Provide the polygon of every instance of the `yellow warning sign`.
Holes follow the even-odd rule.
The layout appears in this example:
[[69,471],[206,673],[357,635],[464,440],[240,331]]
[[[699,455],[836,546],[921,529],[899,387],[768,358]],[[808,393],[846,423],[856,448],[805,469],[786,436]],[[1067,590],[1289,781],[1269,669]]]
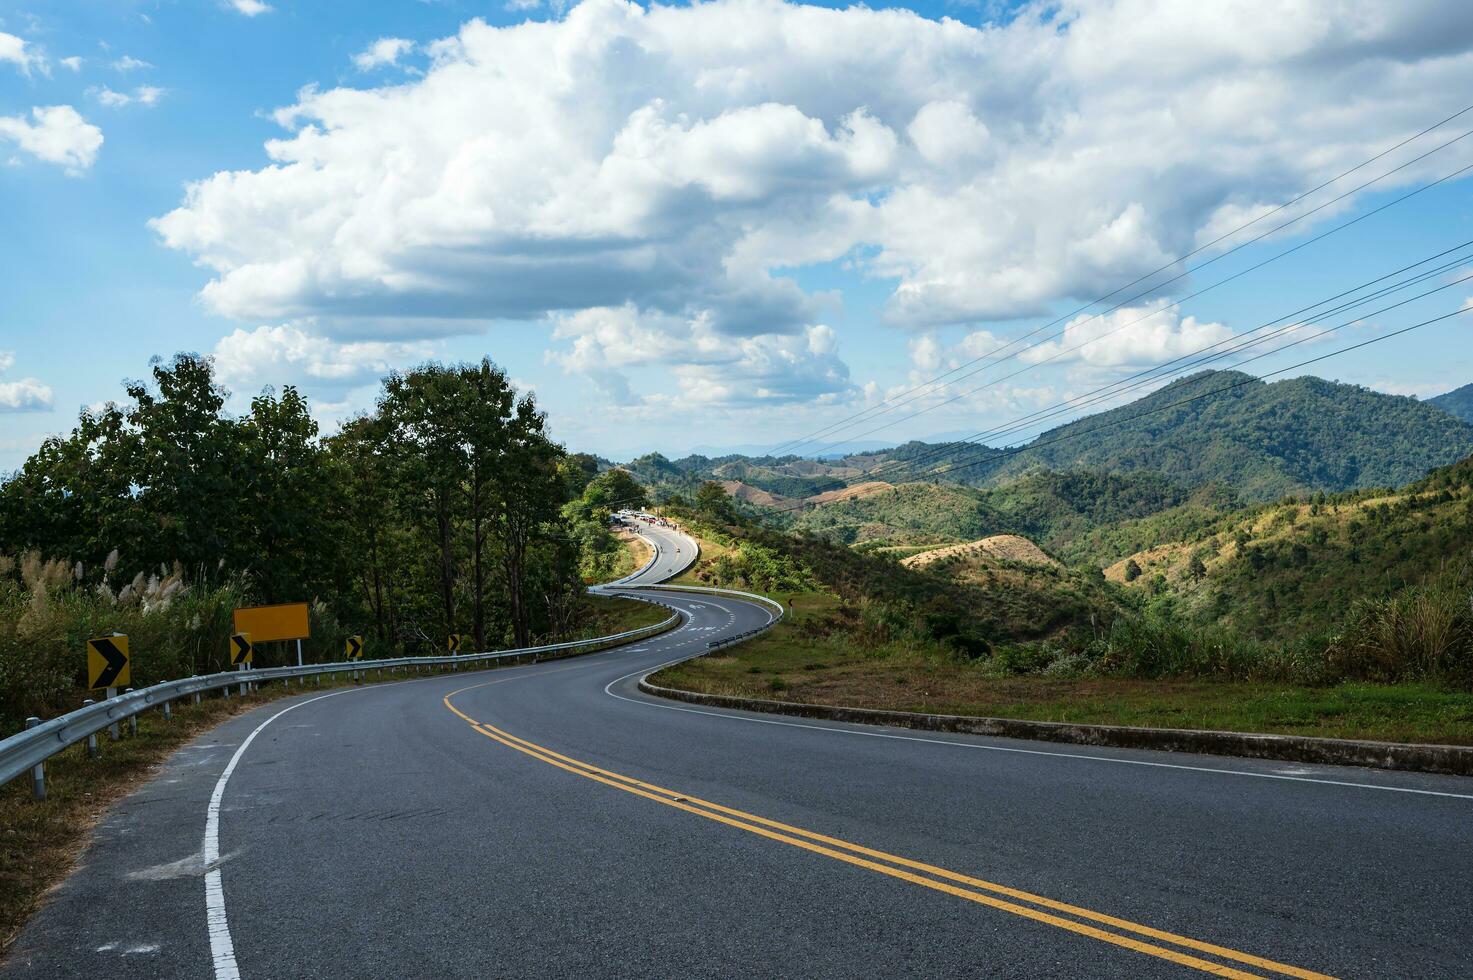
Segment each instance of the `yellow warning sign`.
[[87,643],[89,688],[94,690],[115,687],[126,687],[131,685],[131,670],[128,637],[122,634],[92,638]]
[[233,667],[251,663],[253,656],[253,647],[249,633],[236,633],[231,636],[229,647],[230,662]]

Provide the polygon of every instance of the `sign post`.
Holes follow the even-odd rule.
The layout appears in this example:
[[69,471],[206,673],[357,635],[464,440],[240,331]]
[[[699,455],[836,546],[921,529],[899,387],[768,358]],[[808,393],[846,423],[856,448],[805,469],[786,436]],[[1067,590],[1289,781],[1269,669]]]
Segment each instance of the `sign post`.
[[248,635],[252,644],[259,642],[296,641],[298,666],[303,666],[301,640],[310,638],[309,608],[307,603],[287,603],[264,606],[239,608],[234,611],[234,627],[237,633]]
[[[229,644],[229,658],[231,665],[244,672],[250,669],[253,659],[253,646],[250,633],[238,632],[231,636]],[[243,697],[248,691],[247,681],[242,680],[240,687],[240,693]]]
[[[126,687],[131,685],[131,665],[127,635],[116,634],[88,639],[88,687],[92,690],[104,690],[106,699],[115,697],[119,686]],[[115,723],[109,727],[110,738],[116,740],[120,737],[119,726]]]

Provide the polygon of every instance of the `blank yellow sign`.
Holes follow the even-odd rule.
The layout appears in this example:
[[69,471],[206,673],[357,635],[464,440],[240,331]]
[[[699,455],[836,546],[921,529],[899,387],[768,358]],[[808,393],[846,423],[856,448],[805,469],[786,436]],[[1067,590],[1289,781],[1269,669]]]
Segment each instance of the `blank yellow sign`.
[[242,608],[234,610],[234,632],[249,634],[252,643],[286,640],[306,639],[310,637],[308,606],[306,602]]

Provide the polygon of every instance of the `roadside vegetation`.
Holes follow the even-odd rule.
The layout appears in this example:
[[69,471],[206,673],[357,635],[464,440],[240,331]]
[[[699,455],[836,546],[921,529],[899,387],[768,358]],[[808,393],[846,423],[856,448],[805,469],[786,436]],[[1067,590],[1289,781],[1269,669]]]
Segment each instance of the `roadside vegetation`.
[[[1421,504],[1399,504],[1411,525],[1387,527],[1385,542],[1357,531],[1360,541],[1393,552],[1389,537],[1412,541],[1407,556],[1420,556],[1422,579],[1373,590],[1338,609],[1314,611],[1320,628],[1285,637],[1261,636],[1191,612],[1164,588],[1144,588],[1094,569],[1001,559],[975,548],[909,568],[900,560],[915,549],[854,549],[815,535],[787,535],[759,527],[709,489],[699,504],[673,499],[672,508],[702,538],[708,554],[688,576],[695,581],[762,592],[790,605],[789,620],[756,641],[663,671],[656,682],[705,691],[786,700],[1065,721],[1217,728],[1363,738],[1473,743],[1473,578],[1466,565],[1434,556],[1468,554],[1457,523],[1464,491],[1450,489],[1470,467],[1465,462],[1420,481],[1411,497],[1451,507],[1443,521],[1427,520]],[[1431,540],[1406,537],[1418,528]],[[1184,558],[1182,580],[1194,574]],[[1348,496],[1321,509],[1344,506]]]
[[[386,377],[375,408],[322,438],[306,402],[292,387],[261,392],[244,415],[231,415],[209,358],[183,354],[153,365],[149,381],[126,382],[124,401],[84,410],[71,434],[48,439],[19,471],[0,479],[0,737],[18,730],[27,715],[51,716],[81,703],[87,638],[116,631],[130,635],[134,687],[224,668],[233,608],[305,600],[311,609],[311,638],[302,645],[308,662],[340,660],[347,636],[363,635],[366,658],[442,653],[449,633],[465,635],[467,649],[499,649],[591,635],[609,622],[640,622],[651,613],[646,604],[617,615],[596,612],[584,586],[633,568],[629,548],[609,531],[613,502],[643,491],[632,479],[587,455],[569,454],[545,435],[545,416],[488,361],[447,366],[433,363]],[[296,661],[294,644],[258,644],[254,661],[261,667]]]

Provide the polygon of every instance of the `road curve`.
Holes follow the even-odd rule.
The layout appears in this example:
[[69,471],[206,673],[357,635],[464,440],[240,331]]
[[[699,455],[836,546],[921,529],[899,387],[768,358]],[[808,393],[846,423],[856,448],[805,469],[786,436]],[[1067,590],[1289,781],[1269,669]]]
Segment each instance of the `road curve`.
[[[81,869],[62,885],[10,951],[0,976],[368,977],[373,976],[924,976],[928,977],[1467,976],[1473,937],[1473,780],[1066,746],[754,716],[649,699],[636,689],[637,677],[659,665],[701,652],[709,640],[762,625],[771,613],[733,598],[656,591],[688,619],[664,636],[577,659],[416,680],[280,701],[236,718],[191,744],[101,822]],[[203,839],[213,798],[218,859]],[[662,550],[678,539],[651,528]]]

